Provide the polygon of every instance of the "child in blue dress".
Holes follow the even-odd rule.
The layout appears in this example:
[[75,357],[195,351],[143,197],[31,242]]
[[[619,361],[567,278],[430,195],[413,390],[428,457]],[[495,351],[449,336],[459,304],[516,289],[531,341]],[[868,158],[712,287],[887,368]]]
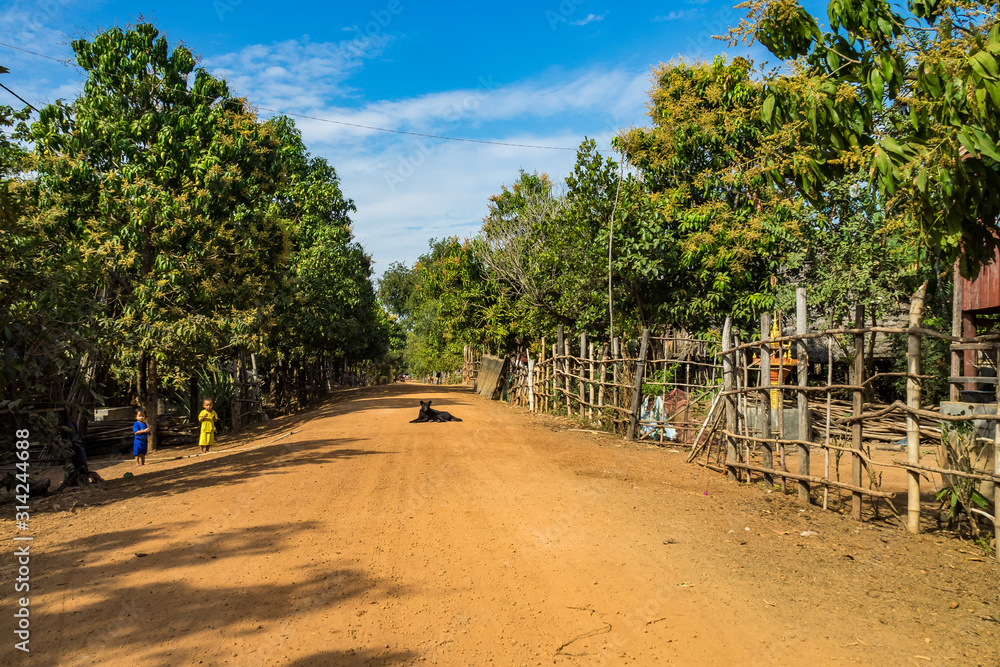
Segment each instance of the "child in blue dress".
[[142,409],[136,410],[136,420],[132,428],[134,436],[133,449],[133,453],[137,466],[144,465],[148,447],[148,435],[150,431],[150,427],[145,423],[146,415]]

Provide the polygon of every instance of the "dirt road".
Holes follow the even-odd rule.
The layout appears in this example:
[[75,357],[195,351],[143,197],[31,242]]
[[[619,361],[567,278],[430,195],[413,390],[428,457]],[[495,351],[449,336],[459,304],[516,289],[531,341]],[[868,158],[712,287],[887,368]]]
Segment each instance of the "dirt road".
[[[682,463],[684,454],[567,429],[570,424],[484,400],[467,390],[408,384],[345,393],[312,411],[270,422],[227,451],[176,461],[153,461],[130,480],[120,479],[130,461],[101,471],[114,480],[99,488],[44,500],[32,508],[31,658],[40,664],[163,665],[311,665],[758,664],[996,665],[1000,659],[1000,568],[968,544],[936,536],[912,537],[797,504],[793,496],[730,484],[714,473]],[[465,420],[461,423],[413,424],[419,398],[427,398]],[[7,664],[23,663],[5,629]],[[6,506],[2,533],[8,544],[15,531]],[[0,564],[6,582],[15,576],[9,553]],[[5,610],[11,607],[10,586],[5,585]]]

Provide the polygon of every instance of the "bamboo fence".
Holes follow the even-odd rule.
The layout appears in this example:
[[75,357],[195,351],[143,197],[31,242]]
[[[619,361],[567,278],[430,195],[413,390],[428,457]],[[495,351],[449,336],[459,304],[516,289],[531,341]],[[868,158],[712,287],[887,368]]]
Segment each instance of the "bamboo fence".
[[[797,492],[800,501],[830,507],[832,492],[839,500],[849,495],[851,516],[861,521],[864,498],[878,511],[881,502],[894,514],[893,493],[882,488],[880,472],[891,467],[904,471],[907,482],[905,517],[899,519],[911,533],[919,532],[921,517],[921,482],[939,474],[944,481],[961,477],[978,481],[994,503],[993,524],[995,533],[1000,525],[1000,428],[994,428],[990,438],[975,439],[984,453],[992,452],[993,466],[960,469],[938,455],[944,422],[976,421],[994,424],[1000,420],[1000,400],[989,414],[949,415],[932,406],[922,406],[921,341],[928,338],[949,341],[954,353],[996,354],[1000,349],[1000,333],[968,337],[944,334],[922,326],[924,287],[912,297],[908,327],[865,326],[865,308],[856,306],[852,325],[809,331],[805,288],[797,292],[794,334],[772,334],[771,314],[761,315],[759,332],[739,332],[727,317],[720,344],[697,339],[682,332],[653,337],[647,329],[638,340],[590,341],[583,333],[570,339],[560,325],[554,343],[543,338],[535,356],[522,349],[512,358],[503,398],[537,412],[561,414],[635,440],[668,425],[677,430],[676,444],[691,447],[686,460],[725,473],[731,480],[749,483],[757,480]],[[876,335],[906,337],[906,372],[866,374],[863,351]],[[865,399],[873,382],[887,378],[906,379],[906,400],[882,406]],[[805,342],[825,344],[827,354],[823,381],[810,371]],[[834,342],[843,350],[856,350],[844,378],[834,378]],[[660,421],[642,420],[642,401],[659,393],[664,409]],[[906,452],[906,461],[876,459],[873,449]],[[949,377],[953,385],[992,381],[1000,389],[995,378]],[[841,479],[841,459],[847,456],[851,474]]]
[[[514,353],[503,398],[516,405],[522,405],[536,412],[564,414],[597,428],[614,431],[633,439],[657,439],[664,442],[664,429],[668,427],[676,430],[676,443],[693,443],[704,412],[720,389],[721,367],[712,344],[680,333],[653,337],[647,329],[638,340],[614,339],[608,342],[591,341],[584,333],[570,339],[559,326],[554,344],[543,338],[536,358],[525,349]],[[658,419],[642,419],[642,401],[658,396],[661,413]]]

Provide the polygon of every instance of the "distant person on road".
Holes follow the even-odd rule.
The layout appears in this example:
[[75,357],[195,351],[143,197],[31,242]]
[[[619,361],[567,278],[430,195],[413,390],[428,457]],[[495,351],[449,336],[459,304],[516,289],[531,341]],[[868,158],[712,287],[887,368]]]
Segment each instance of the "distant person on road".
[[148,437],[151,429],[146,422],[146,414],[141,408],[136,410],[136,420],[132,427],[134,436],[133,447],[133,456],[135,457],[136,465],[140,466],[145,464],[145,459],[148,449]]
[[214,404],[212,399],[204,399],[203,404],[203,409],[199,415],[198,419],[201,425],[199,444],[202,453],[207,453],[214,443],[214,439],[218,417],[217,413],[212,409]]

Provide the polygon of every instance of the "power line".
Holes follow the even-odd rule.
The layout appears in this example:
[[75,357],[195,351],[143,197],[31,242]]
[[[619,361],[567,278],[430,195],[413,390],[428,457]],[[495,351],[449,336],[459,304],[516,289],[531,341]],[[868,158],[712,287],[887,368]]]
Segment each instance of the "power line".
[[325,118],[316,117],[303,114],[281,111],[259,106],[257,108],[268,112],[324,122],[341,125],[366,129],[377,131],[453,141],[518,147],[542,149],[575,151],[577,148],[536,145],[514,143],[489,140],[481,140],[422,133],[377,127]]
[[33,55],[65,64],[77,65],[72,59],[61,59],[40,53],[12,45],[0,42],[0,46],[2,46],[27,53]]
[[0,83],[0,88],[2,88],[8,92],[23,103],[32,109],[37,113],[39,113],[38,109],[36,108],[24,99],[12,91],[11,89]]
[[[364,129],[375,131],[451,141],[525,148],[553,150],[575,151],[577,148],[516,143],[491,140],[483,140],[415,132],[367,125],[291,112],[273,109],[257,105],[258,109],[272,113],[339,125]],[[72,60],[62,59],[1,42],[0,46],[6,47],[65,64],[75,64]],[[27,105],[28,103],[8,89],[6,89]]]

